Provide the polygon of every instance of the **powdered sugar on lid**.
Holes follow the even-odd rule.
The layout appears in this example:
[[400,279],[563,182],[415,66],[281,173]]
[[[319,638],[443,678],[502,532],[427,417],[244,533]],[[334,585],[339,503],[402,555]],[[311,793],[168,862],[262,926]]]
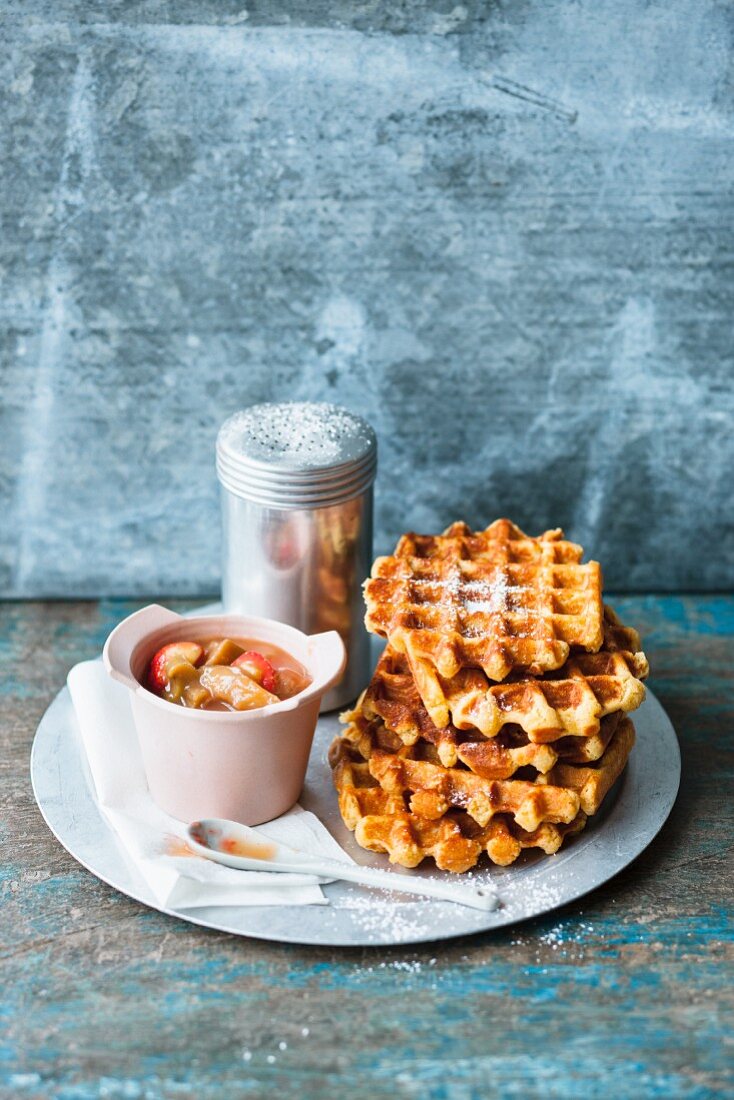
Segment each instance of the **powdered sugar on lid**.
[[289,402],[256,405],[235,414],[224,423],[218,436],[218,447],[222,452],[251,461],[296,470],[327,468],[359,460],[375,450],[375,436],[369,425],[359,417],[340,407],[329,403]]

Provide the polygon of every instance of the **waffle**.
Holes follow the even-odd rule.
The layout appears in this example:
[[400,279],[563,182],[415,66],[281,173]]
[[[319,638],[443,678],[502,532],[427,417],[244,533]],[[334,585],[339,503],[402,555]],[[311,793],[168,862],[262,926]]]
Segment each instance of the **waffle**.
[[532,767],[538,772],[548,772],[559,761],[559,754],[548,746],[530,744],[525,736],[520,742],[512,736],[512,730],[505,736],[489,740],[478,740],[454,730],[434,731],[435,737],[428,736],[421,741],[406,745],[398,735],[386,727],[379,719],[370,721],[366,719],[360,701],[355,709],[344,716],[348,724],[342,736],[349,741],[363,758],[369,760],[374,747],[397,756],[428,761],[446,768],[455,767],[460,761],[483,778],[507,779],[524,767]]
[[348,741],[340,737],[333,743],[330,755],[343,820],[363,848],[388,854],[390,862],[414,868],[426,857],[432,857],[439,869],[459,873],[470,870],[485,851],[493,863],[504,866],[513,863],[524,849],[538,848],[547,854],[556,853],[566,837],[583,829],[587,817],[581,810],[569,824],[544,823],[532,831],[522,829],[509,815],[497,814],[482,828],[468,814],[459,810],[450,810],[438,820],[410,812],[403,795],[383,790],[370,772],[368,764],[360,760]]
[[[526,732],[532,742],[552,742],[566,735],[588,738],[599,733],[602,718],[619,711],[629,712],[640,706],[646,692],[641,681],[648,673],[648,665],[637,632],[622,625],[610,607],[604,607],[603,647],[599,652],[574,654],[562,667],[539,678],[518,675],[500,684],[491,684],[480,669],[464,669],[452,678],[444,678],[422,664],[416,674],[407,656],[387,645],[364,696],[362,707],[367,718],[380,718],[409,745],[422,738],[448,745],[456,741],[456,730],[477,730],[486,737],[495,737],[506,725],[515,724]],[[449,766],[455,762],[449,748],[441,760]]]
[[[395,753],[382,748],[376,733],[367,726],[357,745],[357,754],[365,761],[368,771],[384,791],[404,799],[409,810],[420,816],[436,820],[452,808],[465,810],[480,827],[486,825],[496,813],[511,814],[518,825],[529,831],[536,829],[542,822],[569,823],[581,809],[578,794],[548,785],[539,785],[527,780],[487,780],[462,767],[448,769],[425,758],[421,752],[403,747]],[[352,740],[348,733],[342,740]]]
[[451,756],[444,744],[438,747],[437,754],[438,760],[446,767],[453,767],[457,763],[462,763],[476,774],[486,778],[508,778],[524,767],[533,767],[538,774],[548,775],[558,762],[570,764],[592,763],[601,758],[613,736],[621,716],[617,713],[603,720],[599,734],[584,739],[568,738],[561,739],[552,745],[529,742],[520,727],[508,727],[498,738],[460,741],[455,748],[455,761],[449,763]]
[[631,720],[625,718],[620,723],[609,745],[598,763],[590,766],[577,766],[561,761],[548,772],[537,777],[536,782],[540,787],[546,784],[562,786],[577,793],[581,810],[588,815],[596,813],[606,795],[622,772],[635,742],[635,731]]
[[466,768],[445,768],[424,758],[424,746],[406,746],[380,723],[351,722],[331,747],[330,756],[342,817],[360,845],[371,850],[386,852],[391,861],[412,868],[426,856],[432,856],[440,869],[462,872],[473,866],[485,850],[493,863],[505,865],[513,862],[524,848],[537,847],[549,854],[558,850],[566,836],[583,828],[588,816],[597,812],[606,794],[623,770],[636,737],[630,719],[617,717],[615,730],[606,751],[595,765],[579,766],[560,761],[545,773],[536,773],[533,780],[486,780]]
[[[540,754],[548,751],[548,747],[529,744],[519,749],[504,749],[509,777],[503,779],[479,774],[462,760],[456,767],[446,767],[432,756],[432,747],[419,742],[414,747],[394,746],[389,739],[393,735],[378,724],[358,722],[349,725],[342,736],[368,764],[370,773],[387,792],[406,794],[412,811],[431,818],[443,816],[449,808],[462,808],[482,827],[498,812],[512,814],[517,824],[528,831],[544,822],[569,823],[582,808],[587,814],[596,812],[606,792],[621,772],[634,742],[634,731],[630,720],[624,719],[619,724],[602,756],[595,764],[582,767],[558,759],[550,768],[544,759],[539,767],[516,756],[526,750]],[[532,773],[519,778],[512,777],[519,768],[532,769]]]
[[351,711],[341,717],[348,724],[343,734],[367,760],[374,744],[384,751],[426,760],[450,768],[462,763],[478,775],[492,779],[511,778],[519,769],[531,767],[541,774],[548,773],[559,761],[567,763],[593,763],[603,755],[623,715],[620,710],[601,719],[599,732],[584,738],[561,735],[553,744],[532,742],[518,725],[506,725],[494,738],[484,738],[476,730],[462,731],[452,726],[440,730],[433,726],[424,728],[420,739],[413,737],[405,738],[388,727],[383,720],[372,713],[367,717],[366,693]]
[[421,683],[421,669],[429,678],[433,669],[443,678],[455,677],[463,668],[481,669],[490,680],[501,681],[518,668],[534,675],[562,666],[573,646],[595,653],[603,642],[600,566],[595,562],[581,563],[582,547],[564,540],[560,528],[533,539],[507,520],[496,520],[484,531],[473,533],[465,523],[454,523],[440,536],[403,535],[393,555],[376,559],[365,589],[367,629],[388,639],[393,649],[407,655],[416,680]]

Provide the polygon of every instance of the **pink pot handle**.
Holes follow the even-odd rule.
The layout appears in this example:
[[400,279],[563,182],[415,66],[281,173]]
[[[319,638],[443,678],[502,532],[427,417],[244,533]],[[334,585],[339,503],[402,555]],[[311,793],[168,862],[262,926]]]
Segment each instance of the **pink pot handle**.
[[338,681],[344,670],[347,659],[347,653],[343,640],[336,630],[309,636],[308,641],[309,656],[316,655],[316,664],[313,681],[303,694],[298,697],[299,701],[316,694],[322,695]]
[[159,629],[179,622],[182,616],[154,603],[145,607],[124,619],[110,634],[105,644],[103,652],[103,661],[108,672],[111,676],[133,690],[138,690],[140,686],[131,671],[131,659],[134,649],[143,638]]

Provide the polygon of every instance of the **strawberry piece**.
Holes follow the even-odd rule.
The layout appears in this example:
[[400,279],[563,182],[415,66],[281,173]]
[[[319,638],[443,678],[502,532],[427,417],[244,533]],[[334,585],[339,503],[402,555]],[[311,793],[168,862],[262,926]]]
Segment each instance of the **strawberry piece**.
[[203,648],[195,642],[182,641],[168,644],[156,652],[149,665],[147,681],[147,685],[152,692],[162,695],[170,681],[172,669],[183,663],[196,666],[203,656]]
[[267,691],[274,694],[276,686],[276,672],[270,661],[262,654],[256,651],[246,651],[234,660],[231,667],[239,667]]

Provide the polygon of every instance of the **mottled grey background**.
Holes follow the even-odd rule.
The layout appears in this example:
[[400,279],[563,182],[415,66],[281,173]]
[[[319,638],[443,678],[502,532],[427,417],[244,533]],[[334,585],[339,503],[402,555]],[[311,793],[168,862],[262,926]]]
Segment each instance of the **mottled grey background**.
[[560,523],[604,562],[608,582],[619,589],[730,587],[734,571],[732,387],[734,111],[732,99],[732,4],[715,0],[595,0],[487,3],[288,2],[79,3],[40,0],[3,5],[1,215],[0,591],[6,595],[212,592],[218,585],[218,502],[212,452],[218,423],[234,409],[261,399],[328,398],[365,414],[379,432],[378,547],[385,550],[406,526],[433,531],[458,516],[478,525],[506,513],[533,532]]

